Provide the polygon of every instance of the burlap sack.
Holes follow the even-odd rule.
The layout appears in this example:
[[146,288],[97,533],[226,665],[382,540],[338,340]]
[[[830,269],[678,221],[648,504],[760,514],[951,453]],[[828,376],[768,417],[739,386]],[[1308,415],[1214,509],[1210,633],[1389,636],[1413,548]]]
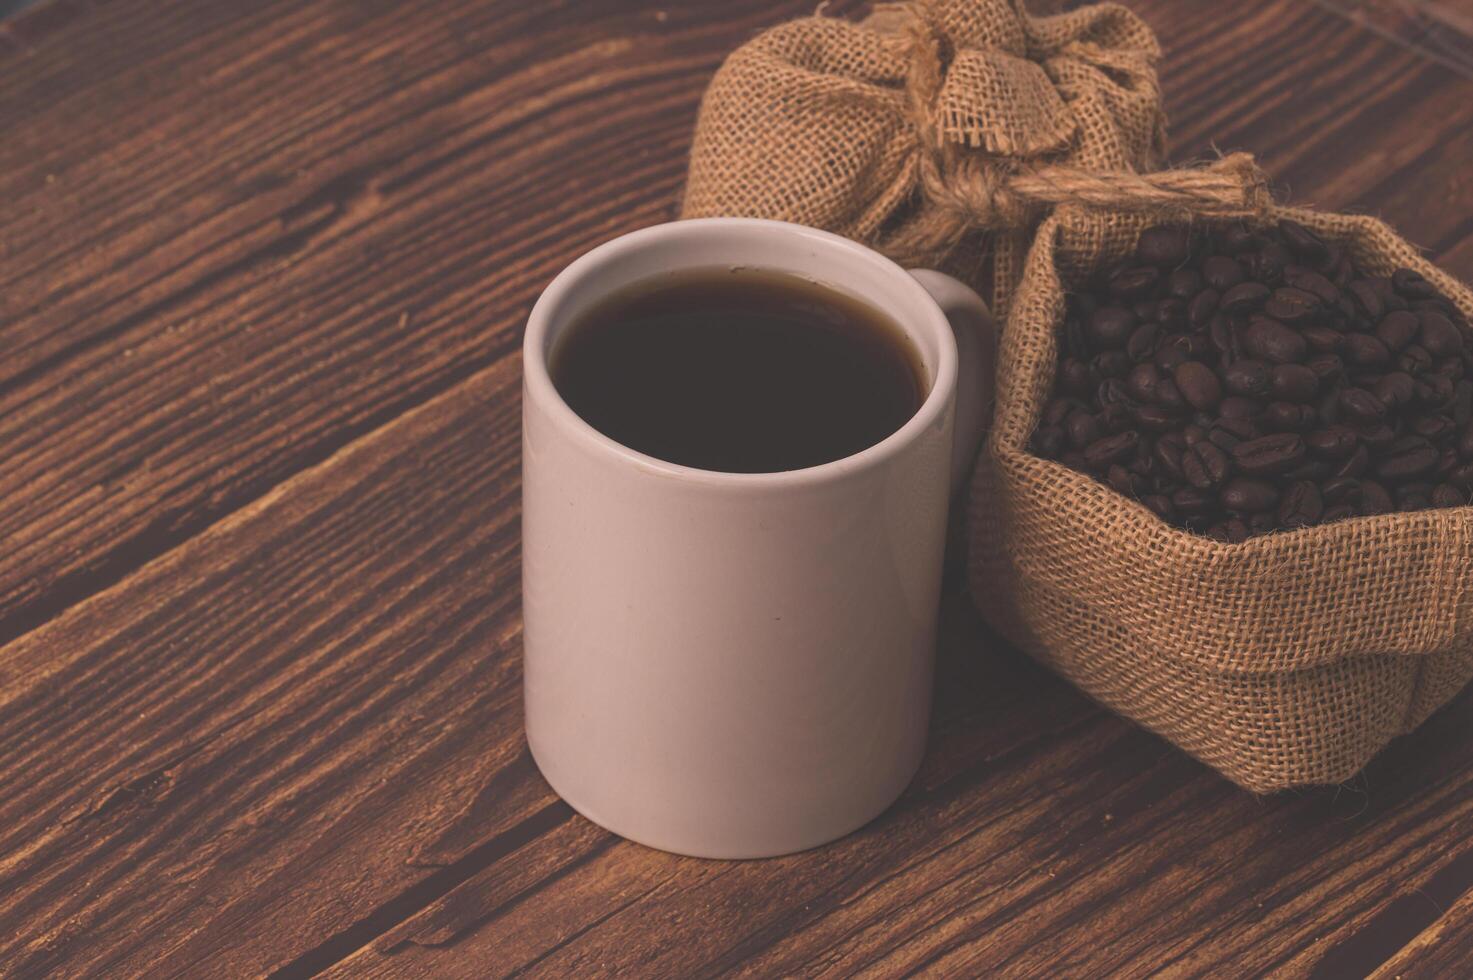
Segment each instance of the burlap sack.
[[[1001,341],[994,427],[971,490],[971,587],[980,608],[1003,634],[1107,705],[1167,738],[1248,789],[1260,792],[1347,780],[1393,737],[1415,727],[1473,678],[1473,507],[1368,517],[1226,544],[1174,529],[1137,503],[1078,472],[1031,455],[1026,447],[1053,383],[1066,292],[1092,269],[1126,254],[1145,225],[1165,217],[1203,218],[1192,210],[1068,206],[1043,223],[1032,246]],[[1251,184],[1237,202],[1257,222],[1289,217],[1344,246],[1364,269],[1384,276],[1399,266],[1413,267],[1473,317],[1473,295],[1376,219],[1272,207]],[[1229,196],[1207,210],[1221,215],[1235,210]]]
[[882,6],[862,24],[820,15],[785,23],[762,33],[730,55],[705,93],[694,138],[682,217],[739,216],[774,218],[823,228],[863,242],[906,264],[948,268],[974,281],[983,248],[996,265],[995,309],[1003,309],[1032,229],[1048,204],[1073,197],[1069,186],[1080,173],[1155,170],[1164,157],[1164,119],[1155,66],[1161,52],[1149,27],[1120,5],[1105,3],[1046,18],[1027,15],[1020,0],[929,0]]

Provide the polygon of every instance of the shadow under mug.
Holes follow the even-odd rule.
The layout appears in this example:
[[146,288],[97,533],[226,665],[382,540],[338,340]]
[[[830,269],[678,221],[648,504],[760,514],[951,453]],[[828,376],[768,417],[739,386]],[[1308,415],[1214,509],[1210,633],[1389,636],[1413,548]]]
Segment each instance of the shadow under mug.
[[[601,245],[572,263],[547,288],[531,311],[524,342],[523,435],[523,563],[525,724],[531,753],[551,786],[581,814],[619,835],[661,849],[702,857],[745,858],[779,855],[829,842],[869,822],[898,797],[920,766],[928,725],[947,506],[982,436],[990,324],[986,306],[973,291],[939,272],[908,272],[871,249],[829,233],[775,221],[717,217],[649,227]],[[856,454],[814,467],[774,473],[724,473],[684,467],[642,454],[602,435],[568,408],[549,377],[548,360],[564,330],[610,293],[673,270],[742,266],[784,271],[826,284],[881,310],[906,332],[919,354],[930,390],[914,416],[888,438]]]

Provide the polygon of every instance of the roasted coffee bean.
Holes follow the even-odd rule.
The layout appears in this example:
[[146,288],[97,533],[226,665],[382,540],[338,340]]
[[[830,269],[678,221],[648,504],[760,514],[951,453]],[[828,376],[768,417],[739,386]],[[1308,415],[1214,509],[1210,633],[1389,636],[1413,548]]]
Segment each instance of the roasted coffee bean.
[[1358,500],[1360,492],[1360,480],[1352,476],[1334,476],[1322,482],[1321,489],[1324,500],[1331,505],[1345,503],[1355,504]]
[[1052,457],[1058,454],[1063,444],[1064,434],[1061,428],[1055,425],[1042,425],[1035,431],[1032,441],[1032,445],[1038,454],[1047,457]]
[[1222,524],[1227,542],[1233,544],[1240,543],[1248,539],[1252,533],[1246,522],[1239,518],[1231,518]]
[[1435,442],[1439,442],[1452,437],[1459,427],[1451,418],[1445,415],[1434,415],[1416,419],[1411,425],[1411,430],[1416,434]]
[[1220,292],[1228,290],[1242,282],[1245,277],[1244,270],[1238,261],[1227,255],[1212,255],[1205,259],[1202,266],[1203,277],[1210,287]]
[[1171,272],[1167,278],[1166,290],[1169,296],[1186,301],[1190,301],[1204,289],[1204,281],[1202,275],[1198,270],[1191,268],[1178,268]]
[[1210,411],[1217,407],[1222,398],[1222,385],[1217,374],[1205,365],[1196,361],[1186,361],[1176,367],[1174,373],[1176,385],[1186,402],[1199,411]]
[[1154,323],[1144,323],[1134,329],[1129,336],[1126,342],[1126,352],[1134,360],[1143,361],[1151,357],[1155,352],[1159,336],[1159,326]]
[[1462,357],[1449,357],[1436,364],[1433,369],[1433,373],[1446,377],[1455,382],[1462,381],[1466,369]]
[[1377,290],[1369,281],[1362,279],[1350,283],[1347,289],[1364,315],[1372,321],[1380,321],[1385,311],[1385,306]]
[[1185,445],[1193,445],[1197,442],[1204,440],[1207,434],[1206,430],[1201,426],[1194,424],[1187,424],[1181,431],[1181,436]]
[[1220,300],[1219,308],[1229,313],[1248,313],[1260,309],[1271,295],[1271,289],[1259,282],[1242,282],[1224,290]]
[[1223,507],[1229,510],[1247,514],[1254,514],[1274,509],[1278,501],[1278,493],[1272,484],[1262,480],[1243,477],[1231,479],[1222,489],[1219,498]]
[[1396,488],[1393,495],[1396,509],[1403,512],[1408,512],[1426,509],[1432,506],[1429,493],[1418,490],[1413,490],[1404,486]]
[[1341,291],[1332,281],[1313,269],[1304,266],[1292,265],[1285,269],[1284,278],[1286,285],[1314,295],[1324,307],[1336,305],[1341,298]]
[[1319,488],[1314,483],[1307,480],[1299,480],[1290,485],[1283,495],[1277,513],[1278,524],[1286,528],[1305,527],[1317,523],[1322,517],[1324,508],[1323,501]]
[[1114,462],[1120,462],[1129,458],[1135,453],[1141,439],[1138,433],[1129,430],[1098,439],[1084,450],[1085,459],[1091,466],[1102,467]]
[[1291,329],[1279,321],[1265,317],[1255,317],[1249,324],[1244,336],[1244,343],[1248,352],[1257,358],[1275,363],[1301,362],[1307,354],[1307,343],[1303,335]]
[[1377,476],[1383,480],[1394,483],[1413,479],[1430,473],[1437,465],[1439,458],[1439,451],[1425,438],[1413,434],[1394,439],[1374,462],[1373,469]]
[[1176,366],[1190,359],[1190,355],[1180,347],[1173,345],[1164,345],[1159,347],[1154,357],[1154,361],[1161,370],[1169,372],[1174,370]]
[[1106,475],[1106,482],[1119,493],[1126,496],[1134,496],[1136,492],[1135,481],[1132,474],[1124,467],[1118,464],[1111,464],[1108,469]]
[[1439,295],[1435,287],[1424,278],[1420,273],[1408,268],[1397,268],[1391,276],[1391,283],[1396,292],[1406,299],[1413,299],[1431,298]]
[[1399,352],[1414,340],[1422,327],[1416,314],[1405,311],[1397,311],[1387,314],[1381,318],[1375,329],[1375,334],[1389,350]]
[[1334,425],[1308,433],[1304,438],[1308,452],[1318,458],[1329,460],[1340,460],[1350,455],[1359,444],[1359,438],[1353,430],[1346,426]]
[[1096,399],[1103,408],[1117,403],[1129,402],[1130,398],[1128,391],[1124,382],[1118,378],[1109,378],[1100,382],[1096,390]]
[[1232,460],[1236,468],[1249,475],[1258,476],[1280,473],[1291,469],[1303,459],[1306,451],[1305,443],[1300,436],[1294,433],[1280,433],[1238,443],[1232,450]]
[[1193,328],[1200,329],[1209,325],[1218,309],[1220,294],[1214,289],[1208,288],[1200,291],[1188,301],[1187,314],[1188,321]]
[[1157,383],[1155,388],[1154,397],[1156,404],[1176,412],[1185,412],[1188,407],[1175,382],[1169,378],[1164,378]]
[[1315,375],[1319,386],[1328,386],[1340,380],[1343,375],[1344,368],[1342,360],[1334,354],[1319,354],[1309,358],[1304,365]]
[[1160,270],[1149,265],[1128,267],[1120,270],[1109,278],[1109,288],[1114,295],[1123,299],[1131,300],[1145,296],[1155,288],[1161,278]]
[[1253,231],[1242,224],[1235,224],[1224,225],[1219,231],[1219,239],[1224,251],[1231,254],[1237,254],[1254,248],[1256,244],[1256,239]]
[[1353,333],[1346,335],[1343,350],[1345,359],[1348,363],[1367,367],[1383,365],[1391,361],[1391,355],[1385,344],[1375,337],[1368,334]]
[[1217,495],[1188,486],[1178,489],[1171,494],[1171,502],[1175,510],[1181,514],[1190,517],[1201,516],[1211,512],[1215,508],[1217,501]]
[[1460,456],[1464,460],[1473,460],[1473,423],[1464,426],[1460,434],[1457,446],[1457,450]]
[[1229,396],[1222,399],[1219,405],[1218,411],[1223,418],[1251,420],[1258,417],[1263,411],[1263,403],[1253,399],[1240,396]]
[[1301,328],[1300,333],[1304,337],[1307,346],[1315,355],[1340,352],[1345,347],[1346,335],[1329,327],[1317,325],[1309,325]]
[[1341,392],[1339,388],[1332,388],[1324,393],[1316,407],[1319,420],[1322,425],[1328,426],[1338,424],[1341,420],[1340,396]]
[[1277,528],[1276,520],[1272,507],[1267,511],[1250,515],[1247,520],[1250,536],[1269,533]]
[[1271,386],[1274,396],[1280,400],[1303,404],[1313,399],[1319,383],[1316,374],[1307,366],[1295,364],[1280,364],[1273,368],[1271,374]]
[[1166,432],[1179,423],[1177,413],[1158,405],[1144,405],[1136,408],[1134,413],[1137,421],[1143,428],[1153,432]]
[[1281,281],[1283,271],[1293,260],[1293,256],[1281,245],[1272,241],[1264,241],[1256,252],[1250,254],[1248,261],[1251,274],[1262,283],[1275,284]]
[[1177,443],[1170,434],[1157,440],[1153,450],[1153,454],[1161,471],[1178,480],[1184,479],[1182,464],[1185,446]]
[[1396,430],[1384,423],[1362,427],[1358,433],[1362,444],[1368,449],[1373,456],[1387,450],[1398,437]]
[[1446,481],[1465,491],[1473,491],[1473,463],[1463,463],[1446,474]]
[[1385,417],[1386,407],[1374,394],[1361,388],[1349,388],[1341,391],[1339,395],[1339,404],[1344,413],[1354,421],[1365,423],[1376,423]]
[[1466,493],[1447,483],[1442,483],[1434,487],[1430,495],[1430,502],[1433,507],[1444,508],[1462,506],[1468,503],[1468,497]]
[[1239,441],[1249,440],[1257,438],[1263,434],[1259,428],[1252,420],[1245,418],[1237,418],[1221,417],[1212,423],[1212,429],[1230,434]]
[[1302,322],[1319,315],[1322,305],[1316,296],[1306,291],[1286,285],[1275,290],[1263,307],[1266,315],[1285,324]]
[[1093,415],[1083,410],[1076,410],[1068,416],[1064,427],[1070,444],[1076,449],[1082,450],[1102,436],[1099,423]]
[[1269,394],[1272,389],[1272,375],[1269,367],[1259,360],[1243,359],[1235,361],[1222,371],[1224,387],[1233,394],[1248,397],[1261,397]]
[[1070,414],[1083,408],[1083,403],[1076,399],[1068,397],[1059,397],[1047,404],[1042,416],[1042,424],[1050,426],[1058,426],[1063,424]]
[[1091,366],[1099,377],[1104,378],[1122,377],[1132,368],[1132,361],[1128,354],[1120,350],[1111,350],[1100,353],[1091,362]]
[[1401,406],[1411,402],[1415,394],[1415,383],[1411,376],[1402,371],[1394,371],[1383,376],[1373,383],[1371,391],[1382,403],[1389,407]]
[[1433,366],[1433,357],[1425,348],[1418,344],[1409,344],[1397,355],[1396,364],[1397,368],[1415,377],[1419,376],[1431,370]]
[[1333,475],[1343,477],[1358,477],[1365,473],[1370,463],[1370,451],[1364,443],[1359,443],[1354,450],[1335,467]]
[[1103,430],[1108,434],[1120,433],[1130,428],[1134,423],[1132,407],[1128,401],[1120,401],[1104,405],[1098,414],[1097,418]]
[[1330,463],[1323,460],[1308,458],[1283,474],[1283,479],[1293,481],[1308,480],[1317,484],[1333,476],[1333,468]]
[[1184,451],[1181,460],[1181,467],[1184,477],[1191,485],[1200,489],[1207,489],[1220,485],[1227,477],[1231,470],[1229,459],[1223,451],[1210,442],[1200,442]]
[[1328,524],[1354,516],[1355,512],[1353,506],[1349,504],[1341,504],[1326,508],[1322,517],[1321,523]]
[[1153,401],[1155,397],[1155,388],[1162,378],[1161,371],[1152,363],[1138,364],[1128,373],[1125,383],[1127,390],[1132,397],[1143,402]]
[[1359,502],[1357,506],[1357,513],[1367,516],[1392,512],[1396,507],[1390,494],[1384,486],[1376,481],[1362,479],[1360,483]]
[[1097,309],[1086,321],[1086,334],[1089,341],[1097,351],[1117,348],[1123,345],[1137,325],[1137,319],[1131,312],[1119,306],[1112,305]]
[[1187,321],[1187,305],[1183,300],[1173,297],[1168,297],[1160,300],[1156,303],[1155,318],[1156,322],[1166,329],[1179,329],[1185,326]]
[[1425,407],[1438,412],[1452,405],[1455,393],[1455,385],[1450,379],[1436,374],[1423,375],[1416,385],[1416,396]]
[[1071,358],[1064,361],[1060,364],[1059,379],[1059,386],[1061,390],[1073,395],[1082,395],[1092,391],[1098,385],[1098,380],[1088,366],[1077,360]]
[[1159,494],[1151,494],[1140,497],[1140,502],[1147,507],[1163,520],[1170,521],[1174,515],[1174,508],[1169,498]]
[[1279,230],[1285,241],[1295,254],[1311,262],[1323,262],[1329,255],[1326,243],[1317,235],[1302,225],[1289,219],[1282,219],[1279,223]]
[[1433,357],[1444,357],[1460,353],[1464,345],[1463,338],[1458,329],[1447,316],[1439,312],[1423,311],[1416,314],[1420,325],[1418,341]]
[[1129,311],[1135,316],[1138,321],[1147,322],[1155,322],[1157,309],[1155,300],[1147,298],[1128,304]]
[[1283,401],[1272,401],[1266,407],[1260,419],[1264,428],[1277,432],[1303,431],[1315,427],[1319,420],[1314,406],[1301,405]]
[[1186,228],[1178,226],[1156,226],[1143,231],[1137,241],[1136,256],[1142,262],[1168,269],[1176,267],[1187,260],[1190,249],[1190,234]]
[[1433,311],[1438,312],[1456,321],[1462,320],[1461,315],[1458,311],[1456,305],[1446,298],[1438,296],[1429,298],[1411,300],[1408,305],[1411,311],[1419,313],[1423,311]]

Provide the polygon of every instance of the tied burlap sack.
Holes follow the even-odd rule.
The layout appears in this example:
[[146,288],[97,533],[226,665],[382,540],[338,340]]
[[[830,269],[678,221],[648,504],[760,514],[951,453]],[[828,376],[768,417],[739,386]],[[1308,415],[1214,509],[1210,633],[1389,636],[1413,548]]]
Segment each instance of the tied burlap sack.
[[1344,246],[1363,269],[1382,276],[1403,265],[1419,272],[1473,317],[1473,295],[1376,219],[1275,207],[1251,179],[1239,195],[1224,194],[1210,209],[1132,207],[1127,187],[1114,205],[1062,207],[1040,226],[1002,336],[994,429],[978,464],[971,497],[971,589],[982,611],[1000,632],[1108,706],[1159,733],[1252,791],[1345,781],[1393,737],[1411,730],[1473,678],[1473,507],[1363,517],[1227,545],[1170,527],[1144,507],[1084,475],[1030,454],[1027,446],[1053,383],[1066,293],[1092,270],[1126,255],[1145,225],[1163,219],[1202,220],[1242,209],[1251,224],[1289,218]]
[[1126,8],[1108,2],[1049,17],[1030,17],[1020,0],[928,0],[881,6],[861,24],[819,15],[785,23],[762,33],[729,55],[705,94],[694,139],[682,217],[739,216],[779,219],[830,230],[877,248],[903,264],[949,268],[976,282],[983,252],[992,254],[995,309],[1003,309],[1032,229],[1049,205],[1078,197],[1077,183],[1095,172],[1152,171],[1164,157],[1164,119],[1155,66],[1161,52],[1150,29]]

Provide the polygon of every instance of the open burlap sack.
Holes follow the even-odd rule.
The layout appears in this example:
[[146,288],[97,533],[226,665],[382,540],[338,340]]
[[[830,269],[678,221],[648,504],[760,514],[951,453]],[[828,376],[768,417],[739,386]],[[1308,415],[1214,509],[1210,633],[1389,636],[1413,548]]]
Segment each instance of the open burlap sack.
[[1055,16],[1032,17],[1019,0],[925,0],[881,6],[861,24],[817,15],[768,29],[729,55],[705,94],[694,139],[682,217],[735,216],[775,218],[830,230],[870,245],[907,265],[942,266],[978,282],[974,263],[986,249],[995,261],[995,309],[1002,310],[1032,229],[1048,205],[1075,197],[1071,186],[1082,173],[1154,170],[1164,156],[1164,119],[1155,66],[1161,52],[1150,29],[1126,8],[1107,2]]
[[994,427],[971,490],[971,589],[981,609],[1000,632],[1113,709],[1164,736],[1252,791],[1345,781],[1396,735],[1410,731],[1473,678],[1473,507],[1363,517],[1227,545],[1170,527],[1141,505],[1082,474],[1030,454],[1027,446],[1053,382],[1066,293],[1093,269],[1125,255],[1145,226],[1162,219],[1208,220],[1240,213],[1252,224],[1288,217],[1347,247],[1362,268],[1383,276],[1402,265],[1418,271],[1473,317],[1473,292],[1436,268],[1378,219],[1275,207],[1251,179],[1239,194],[1203,188],[1199,202],[1144,203],[1123,183],[1097,196],[1097,206],[1065,205],[1039,227],[1002,336]]

